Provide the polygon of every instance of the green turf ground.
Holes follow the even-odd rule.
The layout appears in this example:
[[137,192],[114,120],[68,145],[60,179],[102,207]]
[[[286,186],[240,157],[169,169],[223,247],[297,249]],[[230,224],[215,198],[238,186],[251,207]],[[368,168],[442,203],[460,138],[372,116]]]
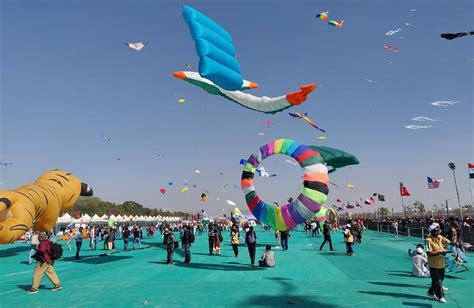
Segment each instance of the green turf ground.
[[[445,296],[449,304],[441,304],[426,295],[431,279],[411,277],[411,262],[406,251],[419,241],[413,238],[395,238],[388,235],[369,231],[364,234],[363,246],[356,246],[356,256],[346,257],[341,231],[333,235],[336,252],[330,252],[327,246],[323,252],[318,251],[321,238],[311,239],[302,232],[294,232],[290,239],[288,251],[276,250],[277,267],[270,269],[251,268],[246,246],[240,246],[240,256],[235,259],[226,233],[221,256],[208,256],[207,237],[198,237],[192,247],[192,264],[186,265],[182,264],[184,256],[181,250],[175,252],[175,266],[165,265],[166,253],[159,245],[162,236],[144,240],[144,249],[124,252],[120,250],[108,256],[97,256],[104,253],[101,241],[98,252],[88,252],[88,242],[84,242],[81,262],[74,262],[74,251],[65,251],[64,257],[55,266],[64,289],[58,292],[51,292],[51,284],[45,276],[39,294],[26,295],[31,283],[33,265],[26,264],[29,245],[17,243],[0,247],[0,307],[76,307],[112,305],[118,307],[132,306],[171,307],[253,307],[257,306],[346,307],[474,307],[474,271],[450,273],[444,284],[450,289]],[[257,258],[261,255],[266,243],[274,244],[273,233],[258,232]],[[123,243],[119,240],[116,245],[121,248]]]

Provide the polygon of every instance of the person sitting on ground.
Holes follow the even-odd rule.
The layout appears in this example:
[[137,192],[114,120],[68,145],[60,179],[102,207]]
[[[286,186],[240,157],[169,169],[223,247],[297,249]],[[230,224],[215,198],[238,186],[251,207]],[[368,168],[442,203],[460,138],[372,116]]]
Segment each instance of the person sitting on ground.
[[427,258],[427,254],[424,251],[424,246],[421,244],[417,244],[415,250],[408,249],[408,254],[411,258],[417,255],[417,250],[419,247],[423,251],[423,255],[426,259]]
[[261,258],[261,260],[259,260],[259,266],[262,267],[275,267],[276,264],[275,259],[274,253],[275,252],[271,251],[271,245],[266,245],[266,248]]
[[428,270],[426,266],[428,262],[427,256],[421,247],[417,247],[417,249],[413,252],[417,253],[412,257],[412,272],[413,276],[418,277],[430,277],[429,271]]

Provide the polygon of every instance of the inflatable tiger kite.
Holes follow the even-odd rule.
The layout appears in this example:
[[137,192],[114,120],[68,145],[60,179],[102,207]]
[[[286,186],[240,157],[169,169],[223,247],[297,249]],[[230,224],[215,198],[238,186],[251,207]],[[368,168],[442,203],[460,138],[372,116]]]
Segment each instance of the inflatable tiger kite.
[[49,231],[55,226],[57,219],[62,211],[69,209],[74,206],[79,196],[92,196],[93,192],[91,188],[70,173],[56,169],[47,172],[42,175],[33,183],[22,186],[14,190],[0,191],[0,244],[12,243],[24,235],[32,226],[34,231]]

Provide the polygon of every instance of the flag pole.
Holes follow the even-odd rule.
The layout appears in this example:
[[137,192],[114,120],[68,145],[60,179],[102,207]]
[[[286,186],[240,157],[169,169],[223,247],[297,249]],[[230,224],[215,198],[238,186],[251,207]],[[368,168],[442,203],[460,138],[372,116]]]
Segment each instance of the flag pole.
[[470,170],[468,167],[468,174],[469,182],[470,192],[471,202],[471,206],[474,206],[473,197],[472,187],[471,176]]
[[429,201],[430,209],[433,205],[431,194],[431,191],[429,187],[428,188]]
[[403,216],[405,218],[406,218],[406,214],[405,209],[403,196],[401,196],[402,202]]

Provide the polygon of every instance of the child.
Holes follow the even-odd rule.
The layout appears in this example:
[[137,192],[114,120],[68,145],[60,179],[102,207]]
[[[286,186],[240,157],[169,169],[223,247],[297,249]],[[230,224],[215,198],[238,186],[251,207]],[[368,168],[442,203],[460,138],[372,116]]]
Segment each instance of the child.
[[221,243],[219,233],[217,230],[215,233],[214,231],[214,237],[215,235],[214,242],[213,251],[214,251],[216,255],[221,255]]
[[279,249],[281,247],[279,246],[280,240],[280,233],[277,229],[275,232],[275,236],[276,244],[275,248]]

